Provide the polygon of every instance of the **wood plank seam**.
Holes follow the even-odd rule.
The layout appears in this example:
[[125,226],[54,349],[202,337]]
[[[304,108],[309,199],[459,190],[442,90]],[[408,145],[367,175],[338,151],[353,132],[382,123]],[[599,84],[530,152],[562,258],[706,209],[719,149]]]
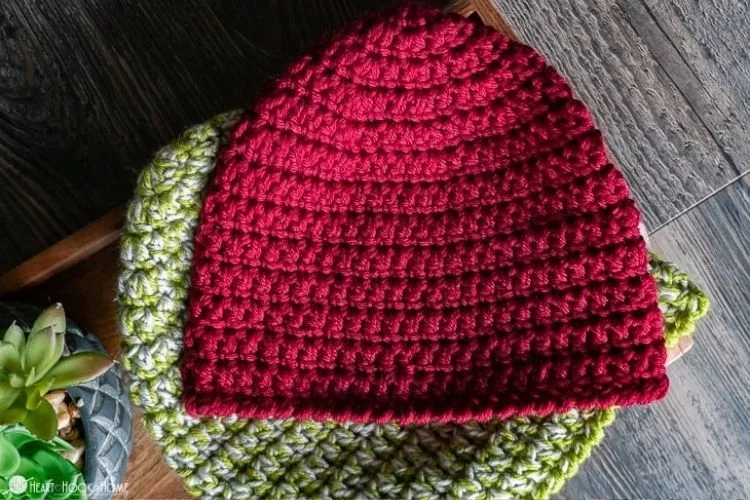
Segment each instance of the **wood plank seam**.
[[[724,144],[718,138],[712,124],[708,123],[704,115],[703,110],[699,109],[693,100],[685,90],[679,79],[675,78],[672,71],[667,68],[662,58],[651,49],[653,55],[655,60],[666,76],[684,99],[687,104],[694,113],[699,121],[705,128],[718,149],[723,155],[728,164],[738,173],[742,173],[734,158],[727,151]],[[660,31],[667,42],[671,47],[681,62],[683,67],[690,72],[695,81],[702,87],[700,79],[678,48],[675,43],[658,20],[649,6],[641,0],[639,3],[644,7],[654,24]],[[640,33],[639,27],[639,23],[631,23],[636,31]]]
[[739,182],[742,182],[744,178],[750,174],[750,169],[748,171],[727,182],[727,183],[717,188],[716,190],[705,197],[697,201],[692,205],[686,208],[663,223],[648,232],[649,236],[654,235],[671,224],[692,211],[700,207],[700,206],[734,185]]
[[38,284],[84,260],[118,240],[125,217],[124,208],[120,207],[110,212],[24,262],[0,276],[0,297],[11,295]]

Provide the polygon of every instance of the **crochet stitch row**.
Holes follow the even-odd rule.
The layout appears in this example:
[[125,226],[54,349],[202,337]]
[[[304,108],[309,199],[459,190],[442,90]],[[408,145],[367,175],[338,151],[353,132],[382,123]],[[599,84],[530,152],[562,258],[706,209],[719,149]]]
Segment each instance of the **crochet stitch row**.
[[[122,271],[118,283],[120,329],[126,342],[122,360],[132,381],[131,392],[134,403],[141,407],[147,431],[161,447],[166,463],[185,479],[186,489],[196,496],[229,498],[298,498],[321,497],[348,498],[432,498],[440,496],[467,498],[545,498],[559,490],[602,438],[604,429],[614,418],[615,411],[574,411],[550,416],[464,424],[418,426],[338,424],[295,420],[239,420],[233,417],[199,419],[187,415],[181,403],[182,385],[179,367],[192,256],[193,235],[198,222],[205,185],[214,168],[218,150],[241,113],[233,111],[187,131],[180,140],[162,149],[142,172],[129,210],[121,248]],[[673,266],[651,256],[651,273],[659,284],[659,304],[664,313],[665,335],[669,342],[691,332],[694,324],[705,312],[707,301],[701,291]]]

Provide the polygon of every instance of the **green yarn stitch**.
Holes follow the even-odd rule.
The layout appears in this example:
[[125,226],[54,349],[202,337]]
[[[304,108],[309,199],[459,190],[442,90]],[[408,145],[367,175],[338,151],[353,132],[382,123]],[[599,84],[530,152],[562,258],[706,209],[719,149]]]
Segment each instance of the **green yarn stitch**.
[[650,271],[658,283],[659,304],[664,316],[666,346],[671,347],[676,345],[680,337],[690,335],[694,332],[696,322],[707,313],[709,306],[708,297],[689,279],[688,275],[672,264],[664,261],[654,254],[650,254]]
[[[129,209],[121,247],[122,270],[118,283],[120,329],[124,336],[123,362],[132,380],[131,392],[134,403],[142,408],[145,427],[162,449],[167,464],[183,477],[189,493],[208,497],[239,498],[365,497],[410,498],[458,497],[463,498],[546,498],[560,490],[603,437],[604,428],[614,420],[615,411],[576,411],[545,417],[520,418],[479,424],[414,426],[341,424],[291,420],[196,419],[182,411],[179,359],[192,253],[192,237],[199,218],[204,187],[214,166],[218,150],[241,113],[232,111],[187,131],[181,139],[161,150],[141,174]],[[667,342],[691,331],[696,320],[706,312],[706,297],[676,268],[654,257],[651,271],[660,285],[660,302],[664,315]]]

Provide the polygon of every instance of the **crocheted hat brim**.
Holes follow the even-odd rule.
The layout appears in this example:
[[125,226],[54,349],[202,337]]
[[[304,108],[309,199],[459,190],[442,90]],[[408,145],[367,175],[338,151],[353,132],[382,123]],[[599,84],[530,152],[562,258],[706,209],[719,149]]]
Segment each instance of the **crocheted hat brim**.
[[666,356],[654,282],[647,272],[647,250],[637,228],[640,218],[622,175],[607,159],[602,139],[584,105],[574,99],[570,87],[536,52],[470,20],[411,5],[360,22],[290,68],[237,127],[223,153],[207,195],[197,235],[183,366],[185,407],[195,415],[240,415],[244,417],[293,417],[363,422],[457,422],[650,402],[664,395],[668,385],[664,367]]

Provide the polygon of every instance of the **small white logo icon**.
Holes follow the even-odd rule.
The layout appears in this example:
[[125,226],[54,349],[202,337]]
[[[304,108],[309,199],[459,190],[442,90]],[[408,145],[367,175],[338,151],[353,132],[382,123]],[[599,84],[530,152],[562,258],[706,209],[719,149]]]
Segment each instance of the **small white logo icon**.
[[13,475],[10,479],[8,483],[10,492],[14,494],[21,494],[26,492],[27,487],[27,483],[26,479],[22,476],[18,475]]

